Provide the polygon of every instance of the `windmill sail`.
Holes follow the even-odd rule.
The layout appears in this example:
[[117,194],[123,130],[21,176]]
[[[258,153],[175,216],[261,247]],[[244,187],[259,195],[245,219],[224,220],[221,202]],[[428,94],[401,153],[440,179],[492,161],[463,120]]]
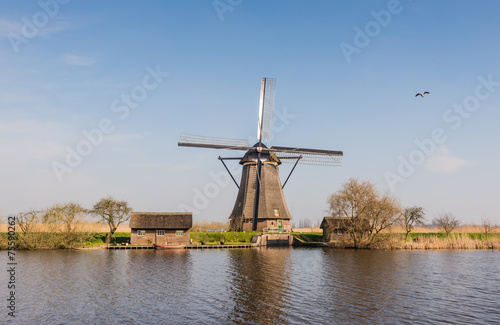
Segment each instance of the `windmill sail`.
[[272,126],[275,94],[276,82],[276,78],[262,78],[261,83],[261,93],[260,98],[259,109],[258,138],[259,142],[263,142],[271,138],[272,132]]
[[342,156],[334,156],[326,155],[310,154],[290,153],[285,153],[281,152],[275,154],[282,162],[295,164],[296,160],[301,156],[302,156],[298,163],[304,165],[329,166],[341,166],[342,162]]
[[298,163],[305,165],[334,166],[340,166],[342,162],[343,152],[341,151],[337,151],[314,149],[301,148],[287,147],[282,147],[274,146],[269,149],[274,152],[278,158],[284,162],[293,163],[301,156],[303,156]]
[[194,135],[182,133],[177,146],[198,147],[220,149],[245,150],[251,149],[247,140],[234,139],[213,137]]

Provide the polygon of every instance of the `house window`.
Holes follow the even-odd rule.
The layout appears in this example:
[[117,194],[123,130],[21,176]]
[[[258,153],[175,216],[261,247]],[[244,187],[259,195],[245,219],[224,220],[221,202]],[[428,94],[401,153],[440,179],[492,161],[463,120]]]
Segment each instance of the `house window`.
[[175,235],[178,236],[183,236],[184,235],[184,231],[182,230],[176,230]]
[[272,220],[271,225],[272,226],[274,226],[274,222]]
[[279,209],[274,209],[274,211],[275,217],[279,217]]
[[138,230],[137,232],[137,236],[145,236],[146,235],[146,231],[144,230]]
[[165,230],[157,230],[157,236],[164,236],[165,234]]

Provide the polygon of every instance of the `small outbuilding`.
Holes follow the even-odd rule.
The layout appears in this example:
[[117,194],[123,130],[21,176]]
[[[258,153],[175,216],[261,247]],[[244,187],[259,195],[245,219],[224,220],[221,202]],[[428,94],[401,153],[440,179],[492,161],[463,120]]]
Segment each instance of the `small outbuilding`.
[[190,233],[192,226],[192,212],[168,213],[136,212],[131,214],[130,222],[131,234],[131,245],[151,245],[154,243],[160,245],[182,245],[189,244],[190,240]]
[[346,238],[347,236],[346,218],[324,217],[319,228],[323,229],[323,242],[331,242],[340,240]]

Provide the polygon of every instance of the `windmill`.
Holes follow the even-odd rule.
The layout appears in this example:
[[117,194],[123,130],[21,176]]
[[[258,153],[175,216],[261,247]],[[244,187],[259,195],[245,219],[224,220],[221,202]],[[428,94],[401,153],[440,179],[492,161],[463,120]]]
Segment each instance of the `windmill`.
[[[178,142],[180,146],[247,151],[242,157],[219,158],[239,190],[233,210],[229,218],[231,231],[254,231],[269,228],[276,228],[280,230],[290,228],[290,222],[291,216],[284,197],[283,189],[297,164],[332,166],[340,166],[343,152],[339,151],[273,146],[269,148],[263,143],[271,138],[274,104],[274,98],[276,82],[275,78],[262,78],[259,106],[259,114],[257,135],[258,141],[255,145],[249,146],[248,140],[241,140],[201,136],[182,133]],[[227,167],[223,160],[240,160],[239,164],[244,165],[239,186]],[[282,186],[278,168],[282,161],[295,164]]]

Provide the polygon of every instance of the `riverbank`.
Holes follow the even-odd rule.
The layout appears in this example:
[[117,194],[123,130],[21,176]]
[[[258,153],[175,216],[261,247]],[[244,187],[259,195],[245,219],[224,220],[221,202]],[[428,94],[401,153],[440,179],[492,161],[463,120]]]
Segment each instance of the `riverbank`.
[[[495,233],[486,235],[482,233],[452,233],[448,235],[444,233],[414,233],[410,234],[408,240],[405,240],[405,235],[401,233],[389,234],[384,233],[380,235],[374,243],[366,248],[371,249],[396,250],[427,250],[450,249],[500,249],[500,233]],[[327,243],[327,246],[338,248],[353,248],[353,244],[348,240]]]
[[[438,249],[500,249],[500,233],[491,233],[487,235],[483,233],[451,233],[451,234],[423,232],[410,234],[407,241],[403,233],[382,233],[367,249],[421,250]],[[32,233],[27,236],[23,234],[17,234],[17,249],[22,250],[55,249],[96,249],[104,247],[106,237],[106,233],[91,234],[87,233],[81,235],[79,240],[70,245],[65,244],[66,234],[41,232],[42,233]],[[190,237],[193,245],[217,245],[221,243],[229,245],[251,244],[253,235],[262,234],[258,232],[223,232],[191,232]],[[336,241],[327,243],[323,242],[323,233],[291,233],[295,237],[294,246],[311,247],[354,248],[348,236]],[[121,245],[130,244],[130,233],[121,232],[116,234],[111,243]],[[0,249],[7,249],[8,240],[8,233],[0,233]]]
[[460,234],[450,234],[448,237],[444,234],[437,234],[433,236],[418,234],[413,235],[411,241],[403,242],[390,243],[389,248],[394,249],[500,249],[500,234],[496,233],[485,236],[485,234],[471,233],[464,233]]

